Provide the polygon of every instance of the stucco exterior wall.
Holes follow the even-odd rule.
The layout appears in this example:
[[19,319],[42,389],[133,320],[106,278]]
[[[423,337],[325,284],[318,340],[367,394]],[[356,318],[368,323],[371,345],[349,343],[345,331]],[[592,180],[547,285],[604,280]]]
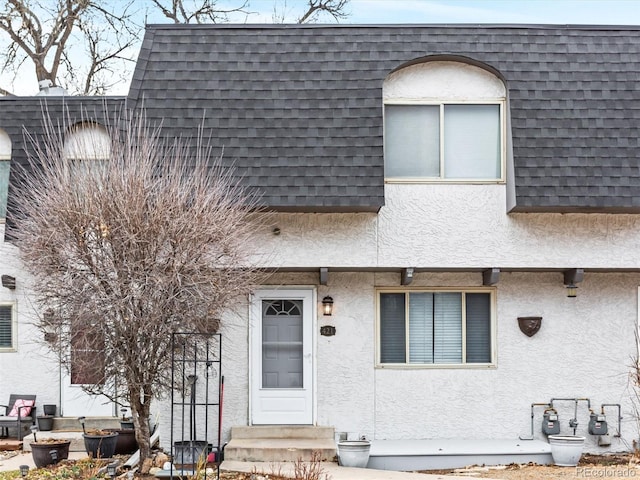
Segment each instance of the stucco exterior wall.
[[[6,404],[11,393],[36,394],[36,414],[43,414],[42,405],[47,404],[54,404],[59,405],[59,369],[55,358],[45,352],[40,341],[42,336],[33,325],[36,314],[35,306],[28,287],[29,280],[23,270],[15,247],[0,240],[0,274],[7,274],[16,278],[16,290],[0,287],[0,303],[14,303],[18,317],[17,331],[18,335],[17,350],[0,352],[0,404]],[[4,238],[4,223],[0,223],[0,239]]]
[[[589,436],[589,450],[626,450],[638,436],[628,376],[636,345],[640,272],[604,271],[614,269],[640,270],[640,217],[635,215],[537,214],[506,214],[505,185],[387,185],[387,205],[377,214],[277,214],[255,238],[266,267],[282,267],[268,282],[273,285],[316,286],[318,299],[330,294],[336,303],[333,317],[316,316],[314,345],[316,424],[334,426],[338,432],[381,439],[410,438],[511,438],[530,433],[530,404],[568,397],[588,397],[597,411],[602,403],[621,403],[623,419],[622,440],[614,438],[611,448],[597,448],[594,437]],[[375,368],[376,287],[399,287],[402,267],[419,269],[411,286],[470,287],[482,285],[481,269],[492,267],[503,269],[497,288],[497,365],[493,368]],[[35,334],[29,325],[34,313],[27,284],[14,247],[1,242],[2,272],[17,276],[17,290],[0,289],[0,300],[17,299],[20,337],[17,353],[0,353],[0,399],[16,391],[38,393],[38,403],[58,403],[57,365],[33,340]],[[223,320],[225,393],[224,438],[228,440],[230,426],[249,424],[249,322],[247,301],[241,298]],[[587,268],[576,299],[566,298],[562,269]],[[543,316],[542,329],[531,339],[518,330],[517,316]],[[569,433],[568,420],[574,415],[572,402],[558,403],[563,433]],[[164,433],[170,423],[166,402],[156,406]],[[585,433],[588,421],[586,406],[579,404],[578,433]],[[329,267],[329,284],[319,286],[318,267]],[[320,326],[335,325],[336,336],[319,336]],[[540,438],[541,410],[536,410],[534,433]],[[611,431],[617,428],[614,409],[607,410]]]

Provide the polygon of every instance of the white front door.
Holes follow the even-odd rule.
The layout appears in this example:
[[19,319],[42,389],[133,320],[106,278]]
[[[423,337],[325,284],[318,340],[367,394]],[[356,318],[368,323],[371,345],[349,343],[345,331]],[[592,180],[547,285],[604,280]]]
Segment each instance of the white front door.
[[310,289],[258,290],[253,296],[251,310],[251,424],[313,424],[313,342],[315,302],[315,291]]

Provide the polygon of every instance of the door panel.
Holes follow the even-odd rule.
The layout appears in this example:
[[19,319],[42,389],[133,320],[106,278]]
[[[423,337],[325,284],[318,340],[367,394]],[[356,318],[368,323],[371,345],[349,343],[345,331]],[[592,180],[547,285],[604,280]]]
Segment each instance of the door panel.
[[251,420],[253,424],[313,424],[313,361],[312,346],[314,299],[314,292],[310,290],[261,290],[254,294],[251,321],[251,344],[252,370],[251,393]]

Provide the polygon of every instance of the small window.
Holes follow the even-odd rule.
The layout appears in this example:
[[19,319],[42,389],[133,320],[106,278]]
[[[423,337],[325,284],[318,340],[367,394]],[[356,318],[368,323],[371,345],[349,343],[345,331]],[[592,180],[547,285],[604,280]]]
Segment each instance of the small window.
[[11,154],[12,150],[11,141],[8,135],[4,130],[0,129],[0,220],[4,219],[6,215],[10,167]]
[[77,124],[70,128],[66,135],[63,155],[70,160],[104,160],[110,158],[111,146],[111,141],[108,132],[105,127],[94,123],[86,122]]
[[502,179],[501,114],[500,104],[462,104],[410,105],[388,104],[385,108],[385,177],[390,178],[430,179],[443,180],[498,180]]
[[16,327],[15,309],[13,304],[0,304],[0,352],[7,351],[16,351]]
[[489,365],[494,363],[493,332],[494,328],[493,301],[493,291],[435,291],[414,290],[399,292],[379,292],[378,363],[382,366],[410,365],[415,366],[438,365]]

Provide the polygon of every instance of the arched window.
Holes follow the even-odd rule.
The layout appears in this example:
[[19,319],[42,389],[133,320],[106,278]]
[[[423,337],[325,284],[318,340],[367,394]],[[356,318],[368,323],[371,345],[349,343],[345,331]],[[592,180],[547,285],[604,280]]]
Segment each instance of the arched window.
[[504,180],[505,135],[504,124],[506,89],[502,80],[487,70],[464,62],[435,60],[410,65],[393,72],[385,79],[383,86],[384,108],[385,176],[388,181],[480,181],[495,182]]
[[98,124],[90,122],[83,122],[75,125],[70,128],[65,138],[64,151],[65,158],[72,160],[103,160],[109,158],[111,150],[111,141],[106,128]]
[[6,217],[7,200],[9,179],[11,155],[12,151],[11,141],[8,135],[4,130],[0,129],[0,221]]

